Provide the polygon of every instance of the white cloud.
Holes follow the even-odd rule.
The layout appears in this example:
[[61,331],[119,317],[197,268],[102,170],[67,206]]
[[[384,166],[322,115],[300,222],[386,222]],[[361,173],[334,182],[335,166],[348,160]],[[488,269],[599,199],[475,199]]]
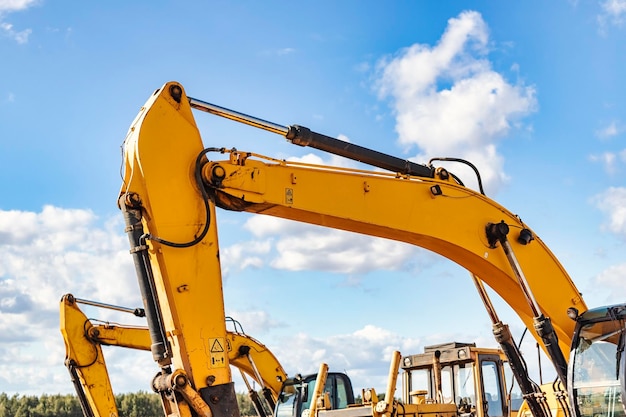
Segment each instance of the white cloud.
[[26,29],[21,31],[17,31],[14,29],[12,24],[5,22],[0,22],[0,29],[4,34],[4,35],[13,39],[19,44],[23,44],[28,42],[28,38],[33,31],[30,29]]
[[258,215],[254,215],[248,219],[244,225],[244,228],[250,232],[256,237],[267,237],[274,234],[281,233],[285,233],[285,234],[296,231],[304,227],[302,223],[282,219],[275,217]]
[[330,159],[326,160],[315,154],[310,153],[299,157],[291,157],[287,158],[287,161],[292,162],[302,163],[316,165],[332,166],[343,167],[353,167],[355,164],[350,160],[346,158],[340,156],[334,155],[330,155]]
[[536,109],[535,87],[509,83],[501,74],[494,71],[487,57],[489,50],[489,38],[487,26],[479,13],[470,11],[449,20],[447,29],[435,47],[417,44],[403,50],[395,58],[382,60],[379,64],[380,70],[378,89],[381,98],[391,97],[396,117],[396,127],[399,137],[399,142],[407,148],[417,145],[421,151],[416,160],[421,161],[436,156],[448,156],[467,159],[479,168],[488,189],[495,190],[508,180],[503,171],[503,157],[497,153],[497,141],[508,134],[512,128],[519,128],[518,120]]
[[[141,302],[121,220],[113,219],[103,224],[92,211],[45,206],[40,212],[14,211],[0,211],[0,301],[0,375],[12,375],[11,382],[0,376],[0,383],[9,394],[69,393],[73,391],[69,375],[63,365],[65,350],[59,331],[58,308],[61,295],[70,291],[78,297],[137,308]],[[462,335],[441,332],[427,337],[406,337],[378,326],[366,324],[351,333],[330,335],[320,338],[301,333],[278,339],[261,340],[272,350],[289,374],[315,372],[323,360],[334,370],[347,370],[357,387],[384,387],[392,351],[397,350],[405,354],[420,352],[423,344],[431,344],[454,340],[475,340],[476,333]],[[392,242],[381,239],[354,240],[355,234],[331,235],[324,241],[325,229],[268,217],[253,216],[247,226],[265,225],[258,235],[271,242],[275,239],[286,244],[291,242],[280,234],[286,230],[311,239],[310,244],[322,251],[313,255],[323,266],[323,257],[337,249],[339,260],[332,260],[333,268],[356,268],[341,258],[341,245],[347,245],[346,256],[358,263],[364,262],[368,268],[393,268],[407,261],[405,251],[408,245],[396,246]],[[149,389],[149,382],[157,370],[149,352],[128,350],[115,347],[103,347],[114,392],[130,392]],[[275,319],[270,312],[259,310],[229,310],[227,305],[227,313],[245,325],[245,331],[255,337],[260,334],[267,335],[274,329],[284,328],[291,323]],[[141,320],[117,313],[93,315],[86,305],[83,310],[91,317],[133,324],[143,324]],[[242,245],[265,260],[268,243]],[[237,246],[230,251],[230,258],[245,259],[246,251]],[[245,390],[237,372],[232,373],[239,393]],[[486,340],[476,340],[479,344],[485,345]]]
[[4,16],[10,13],[24,10],[35,5],[40,1],[37,0],[0,0],[0,33],[2,33],[6,36],[16,41],[17,43],[22,44],[27,43],[32,30],[30,29],[16,30],[11,23],[5,21]]
[[609,24],[620,26],[624,23],[624,18],[626,15],[626,0],[606,0],[600,2],[601,13],[597,17],[597,18],[601,33],[605,33],[606,29]]
[[17,11],[24,10],[38,3],[38,0],[0,0],[0,14],[8,12],[13,12]]
[[220,250],[221,255],[220,259],[224,277],[232,270],[235,269],[241,270],[249,267],[258,268],[262,267],[265,264],[261,255],[265,256],[268,254],[271,248],[271,241],[247,241],[231,245]]
[[281,341],[274,353],[281,359],[283,367],[291,374],[298,372],[303,374],[316,373],[321,362],[328,363],[330,371],[347,371],[352,380],[359,385],[354,387],[357,392],[360,388],[373,387],[385,387],[392,352],[397,349],[402,353],[416,353],[421,350],[421,343],[419,339],[405,337],[376,326],[368,325],[350,334],[332,335],[328,337],[318,338],[301,333]]
[[303,234],[282,237],[277,243],[278,256],[272,260],[271,265],[276,268],[294,271],[315,270],[347,274],[362,273],[378,270],[396,270],[405,268],[408,261],[413,260],[417,249],[410,245],[380,238],[376,238],[337,230],[326,230],[312,229]]
[[612,187],[592,198],[596,206],[608,217],[603,227],[607,230],[624,238],[626,238],[626,188],[622,187]]
[[[0,349],[3,354],[0,363],[0,373],[18,375],[18,380],[4,386],[21,393],[68,392],[72,389],[67,371],[63,368],[64,346],[59,330],[59,302],[63,294],[72,292],[75,296],[114,304],[135,307],[142,306],[127,241],[123,235],[122,221],[112,220],[101,225],[92,211],[46,206],[39,212],[16,211],[0,211],[0,328]],[[116,319],[120,313],[104,313],[99,318]],[[130,316],[130,323],[138,320]]]
[[378,270],[413,270],[431,262],[436,257],[419,248],[405,243],[307,224],[261,215],[256,215],[247,220],[244,227],[258,238],[264,238],[266,243],[270,241],[275,252],[270,254],[269,264],[274,268],[293,271],[313,270],[347,274],[361,274]]

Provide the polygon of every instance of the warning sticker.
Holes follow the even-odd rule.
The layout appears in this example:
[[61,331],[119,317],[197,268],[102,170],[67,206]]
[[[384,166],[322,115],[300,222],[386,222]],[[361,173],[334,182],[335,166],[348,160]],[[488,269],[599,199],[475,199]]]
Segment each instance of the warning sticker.
[[224,350],[225,342],[224,338],[209,338],[210,358],[210,367],[215,368],[224,367],[226,366],[225,349]]

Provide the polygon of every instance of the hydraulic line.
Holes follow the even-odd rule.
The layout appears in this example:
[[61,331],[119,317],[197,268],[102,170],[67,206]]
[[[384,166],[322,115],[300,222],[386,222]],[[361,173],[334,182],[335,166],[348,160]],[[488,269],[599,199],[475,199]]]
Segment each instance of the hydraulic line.
[[535,330],[542,340],[548,354],[555,367],[556,372],[562,382],[564,387],[567,387],[567,362],[561,350],[558,345],[558,338],[550,319],[542,313],[538,304],[523,273],[522,269],[507,238],[509,228],[506,223],[502,222],[497,224],[489,223],[486,228],[487,237],[490,242],[499,242],[502,247],[527,301],[529,306],[532,311]]
[[141,209],[138,205],[137,196],[126,194],[120,197],[119,204],[123,214],[126,226],[126,230],[129,240],[133,259],[143,300],[147,322],[152,343],[151,350],[153,356],[153,360],[158,363],[162,368],[171,364],[171,359],[168,352],[166,339],[155,291],[149,261],[147,258],[147,246],[145,240],[144,230],[141,221]]
[[546,403],[545,396],[540,389],[530,378],[524,361],[522,355],[514,341],[508,325],[501,322],[494,308],[481,280],[475,274],[470,274],[478,291],[480,297],[492,322],[492,330],[495,338],[501,347],[507,358],[509,365],[527,403],[534,417],[550,417],[551,415]]
[[202,163],[206,153],[214,151],[220,151],[220,148],[205,148],[197,157],[195,163],[195,179],[201,193],[204,204],[206,214],[206,218],[204,226],[201,232],[190,241],[181,243],[169,241],[160,237],[149,234],[144,235],[144,239],[155,241],[166,246],[178,248],[187,248],[195,245],[202,241],[208,232],[211,220],[210,216],[209,197],[203,185],[201,175]]
[[252,388],[245,373],[240,369],[241,376],[248,390],[248,395],[253,404],[254,407],[257,412],[258,417],[267,417],[267,415],[259,397],[258,393]]
[[85,391],[84,387],[80,380],[78,373],[74,364],[69,364],[67,365],[71,378],[73,384],[78,397],[81,408],[85,417],[95,417],[93,411],[90,406]]
[[273,398],[271,392],[264,383],[261,375],[252,357],[249,352],[250,352],[250,346],[240,346],[240,354],[246,356],[249,362],[254,373],[255,378],[261,386],[264,397],[268,403],[271,409],[274,409],[275,403]]

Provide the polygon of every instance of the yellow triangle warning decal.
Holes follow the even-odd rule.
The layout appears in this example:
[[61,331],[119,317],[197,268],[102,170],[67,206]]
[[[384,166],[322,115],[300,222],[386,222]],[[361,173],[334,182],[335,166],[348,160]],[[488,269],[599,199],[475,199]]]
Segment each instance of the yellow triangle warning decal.
[[224,352],[224,349],[222,345],[219,340],[219,339],[216,338],[211,346],[210,351],[211,352],[213,353],[218,352]]

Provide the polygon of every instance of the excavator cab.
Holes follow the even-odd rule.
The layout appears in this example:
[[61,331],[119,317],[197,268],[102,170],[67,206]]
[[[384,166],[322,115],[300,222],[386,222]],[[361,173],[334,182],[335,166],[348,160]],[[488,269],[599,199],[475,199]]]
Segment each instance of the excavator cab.
[[568,373],[570,403],[575,410],[576,415],[582,417],[624,417],[626,392],[625,382],[626,378],[624,350],[626,327],[626,305],[617,305],[585,311],[582,315],[574,315],[577,322],[575,336],[573,341]]
[[504,368],[505,359],[501,350],[477,348],[475,344],[454,342],[445,344],[426,346],[423,353],[405,356],[402,361],[402,393],[404,402],[408,404],[438,403],[449,404],[456,404],[459,416],[474,417],[507,417],[510,405],[506,401],[507,397]]
[[[311,404],[316,381],[317,374],[311,374],[303,377],[299,375],[293,378],[289,378],[284,382],[276,404],[274,417],[301,417],[304,410],[308,410]],[[329,397],[330,409],[342,409],[355,402],[352,384],[349,378],[346,374],[335,372],[329,372],[327,376],[324,392]]]

